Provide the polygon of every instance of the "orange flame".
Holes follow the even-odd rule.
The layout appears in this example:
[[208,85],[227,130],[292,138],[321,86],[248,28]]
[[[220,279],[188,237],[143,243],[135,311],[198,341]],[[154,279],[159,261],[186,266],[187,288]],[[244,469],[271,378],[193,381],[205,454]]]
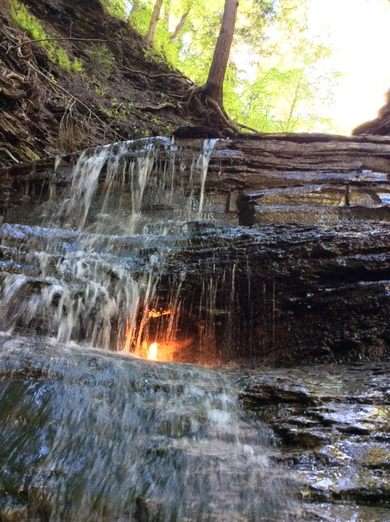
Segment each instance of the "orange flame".
[[150,309],[148,313],[148,317],[152,319],[158,318],[171,315],[173,311],[169,310],[162,310]]
[[[137,357],[152,361],[165,362],[170,362],[181,359],[179,352],[188,348],[192,345],[193,340],[190,338],[177,340],[173,338],[173,334],[176,333],[172,320],[175,313],[175,309],[154,308],[144,309],[141,325],[137,329],[133,324],[129,324],[125,336],[125,350],[132,353]],[[147,328],[151,319],[158,319],[163,317],[163,319],[152,324],[151,329]],[[165,325],[166,334],[161,335],[162,325]],[[167,325],[164,318],[169,317]]]
[[178,354],[180,351],[190,347],[193,341],[191,338],[181,340],[163,341],[159,342],[155,341],[149,344],[145,340],[139,350],[136,350],[135,355],[142,358],[152,361],[161,362],[172,362],[178,359]]
[[159,344],[156,342],[154,342],[150,344],[147,350],[147,353],[146,358],[149,360],[156,361],[158,360],[159,350]]

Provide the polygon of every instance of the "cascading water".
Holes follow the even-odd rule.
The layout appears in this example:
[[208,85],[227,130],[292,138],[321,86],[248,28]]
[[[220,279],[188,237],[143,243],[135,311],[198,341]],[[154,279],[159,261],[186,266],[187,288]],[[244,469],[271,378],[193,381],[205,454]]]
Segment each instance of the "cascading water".
[[[41,209],[42,223],[0,226],[2,261],[0,276],[0,348],[7,355],[6,368],[20,380],[0,381],[0,399],[7,422],[0,438],[0,464],[7,478],[7,493],[13,502],[20,494],[27,503],[25,520],[76,522],[85,521],[249,521],[272,520],[287,520],[289,508],[279,471],[269,464],[272,448],[268,431],[258,424],[256,429],[241,417],[236,391],[227,375],[189,366],[157,365],[132,358],[105,354],[95,348],[133,353],[144,358],[161,359],[158,350],[167,344],[164,360],[174,360],[175,349],[191,346],[192,340],[178,338],[183,286],[189,276],[185,263],[178,273],[172,274],[163,307],[157,289],[173,251],[188,243],[194,220],[200,220],[207,211],[206,191],[207,169],[216,140],[205,141],[200,152],[185,157],[171,140],[160,138],[112,145],[83,153],[73,171],[69,189],[51,191],[52,196]],[[202,286],[193,316],[205,309],[216,309],[217,282],[211,276]],[[214,321],[197,328],[198,340],[203,346],[215,344]],[[224,271],[219,284],[230,286],[229,298],[233,304],[235,268]],[[39,376],[36,382],[30,380],[31,375]],[[23,472],[31,468],[27,480]]]
[[[31,231],[31,248],[34,268],[32,276],[11,273],[3,278],[2,302],[5,313],[0,319],[4,330],[27,327],[34,321],[42,320],[41,328],[62,342],[85,341],[93,346],[108,349],[138,351],[143,339],[143,328],[152,305],[164,255],[164,245],[150,256],[144,254],[153,236],[144,232],[153,229],[154,235],[167,235],[171,230],[183,227],[184,220],[199,216],[204,204],[204,186],[209,159],[215,140],[207,141],[198,157],[181,163],[178,174],[174,157],[178,149],[169,139],[160,138],[118,144],[83,153],[75,166],[69,191],[61,195],[62,202],[59,207],[56,199],[48,201],[44,212],[47,217],[42,228]],[[174,179],[185,168],[191,169],[190,179],[198,172],[201,189],[198,209],[195,199],[193,187],[185,187]],[[4,226],[0,232],[4,243],[19,233],[28,233],[28,229]],[[60,241],[59,226],[74,231]],[[137,331],[136,323],[142,327]],[[148,215],[144,208],[151,210]]]
[[[118,357],[107,357],[101,352],[80,350],[36,339],[29,343],[0,336],[0,351],[11,350],[6,367],[19,377],[18,381],[0,381],[1,419],[8,418],[1,435],[0,461],[10,496],[28,498],[29,518],[17,520],[45,520],[66,522],[167,521],[234,521],[289,520],[279,516],[292,506],[286,501],[284,479],[276,467],[269,464],[273,454],[269,431],[262,425],[252,426],[241,417],[236,392],[228,378],[214,372],[189,366],[160,365]],[[28,381],[28,374],[41,376],[35,384]],[[29,476],[23,482],[23,470],[29,470]]]

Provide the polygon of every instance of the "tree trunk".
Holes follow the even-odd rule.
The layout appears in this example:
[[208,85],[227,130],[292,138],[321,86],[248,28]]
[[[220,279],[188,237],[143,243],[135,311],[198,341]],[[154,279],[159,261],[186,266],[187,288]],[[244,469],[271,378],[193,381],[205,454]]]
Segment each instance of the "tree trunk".
[[298,103],[299,96],[302,80],[302,76],[297,82],[292,102],[290,108],[289,113],[286,124],[282,130],[284,132],[293,132],[293,130],[291,127],[291,123],[293,119],[294,113]]
[[175,41],[180,34],[183,29],[188,17],[190,13],[191,7],[190,7],[183,14],[170,37],[170,41]]
[[232,44],[238,8],[239,0],[225,0],[225,5],[222,23],[219,35],[215,49],[212,63],[205,88],[206,94],[221,106],[223,105],[223,86]]
[[149,45],[152,45],[154,40],[155,35],[158,23],[160,18],[162,5],[163,4],[163,0],[156,0],[153,10],[148,30],[146,37],[146,40]]
[[170,21],[171,7],[171,0],[165,0],[164,11],[164,22],[167,29],[168,32],[169,30]]

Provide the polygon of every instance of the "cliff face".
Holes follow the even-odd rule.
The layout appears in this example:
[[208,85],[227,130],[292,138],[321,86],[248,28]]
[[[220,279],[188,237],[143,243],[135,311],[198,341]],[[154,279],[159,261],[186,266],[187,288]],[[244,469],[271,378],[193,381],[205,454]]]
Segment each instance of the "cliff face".
[[385,106],[380,110],[377,118],[369,122],[363,124],[356,128],[353,133],[355,135],[365,134],[384,135],[390,135],[390,89],[387,94],[387,100]]
[[[0,165],[4,166],[40,158],[60,152],[79,150],[92,145],[155,134],[167,133],[181,125],[202,124],[202,117],[186,111],[185,97],[193,84],[178,72],[171,69],[146,46],[142,38],[127,24],[109,16],[103,9],[98,0],[23,0],[3,0],[0,5]],[[32,44],[30,40],[41,40]]]

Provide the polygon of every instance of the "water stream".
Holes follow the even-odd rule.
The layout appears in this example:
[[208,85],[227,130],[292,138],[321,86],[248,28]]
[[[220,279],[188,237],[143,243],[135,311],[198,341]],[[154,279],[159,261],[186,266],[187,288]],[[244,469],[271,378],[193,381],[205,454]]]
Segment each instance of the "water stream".
[[[189,238],[187,223],[193,219],[202,219],[205,208],[205,186],[208,164],[216,140],[206,140],[198,153],[181,161],[178,168],[176,158],[177,148],[170,139],[158,138],[117,144],[83,152],[73,170],[69,188],[60,194],[54,189],[53,195],[39,211],[39,226],[3,225],[0,231],[3,248],[12,249],[21,262],[21,270],[3,270],[2,281],[0,326],[6,331],[15,331],[33,326],[62,342],[77,341],[95,347],[120,351],[140,352],[149,318],[153,315],[155,290],[164,266],[165,257],[179,241],[184,242]],[[186,272],[183,265],[183,272],[171,289],[171,296],[168,300],[174,309],[178,311],[178,290]],[[181,184],[180,175],[186,169],[190,170],[190,186]],[[170,326],[166,328],[166,342],[174,335],[174,324],[172,315]]]
[[[288,519],[295,508],[287,486],[285,470],[270,463],[274,450],[272,433],[262,422],[253,426],[242,414],[237,390],[228,375],[188,365],[152,363],[141,359],[176,360],[175,353],[200,341],[180,338],[181,289],[188,275],[185,263],[173,277],[162,309],[156,290],[172,253],[191,243],[192,231],[209,217],[206,189],[208,164],[216,141],[206,141],[199,150],[178,160],[179,149],[171,140],[160,138],[105,146],[81,155],[71,175],[71,183],[62,191],[53,186],[49,200],[23,223],[1,225],[0,318],[1,371],[0,394],[2,424],[0,457],[2,502],[1,519],[65,522],[108,521],[258,521]],[[215,307],[216,281],[205,280],[197,304],[210,310]],[[202,338],[213,345],[213,323],[203,325]],[[226,274],[222,278],[234,300],[234,285]]]
[[[327,367],[282,370],[216,368],[220,351],[228,350],[237,338],[236,310],[243,309],[250,322],[252,287],[247,245],[262,232],[246,230],[237,242],[237,259],[225,253],[224,242],[237,234],[236,229],[220,223],[207,190],[208,167],[216,141],[208,140],[196,148],[183,149],[168,138],[114,144],[83,153],[65,180],[60,158],[44,202],[0,225],[0,522],[219,522],[340,521],[389,522],[390,488],[387,477],[389,466],[389,369],[383,366]],[[263,319],[274,336],[275,316],[275,284],[260,289],[270,312]]]
[[[241,414],[236,391],[228,378],[215,372],[184,365],[162,365],[106,355],[92,350],[86,351],[37,339],[29,343],[26,339],[3,337],[0,341],[1,349],[9,354],[8,366],[19,378],[0,382],[1,417],[8,420],[2,431],[0,457],[3,473],[3,487],[12,499],[28,498],[30,520],[77,521],[140,521],[278,520],[280,514],[292,507],[286,497],[285,478],[279,469],[269,464],[272,456],[271,432],[261,423],[255,429]],[[28,378],[28,372],[41,376],[34,384]]]

